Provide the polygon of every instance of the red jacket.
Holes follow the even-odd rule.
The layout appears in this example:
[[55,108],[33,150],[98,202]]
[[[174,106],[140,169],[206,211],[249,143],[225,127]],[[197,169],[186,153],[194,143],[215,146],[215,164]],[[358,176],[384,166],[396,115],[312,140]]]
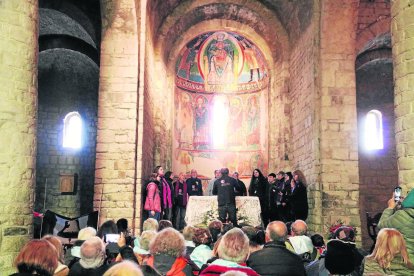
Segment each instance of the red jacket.
[[153,182],[149,182],[147,186],[147,195],[145,201],[144,210],[150,211],[161,212],[161,203],[160,192],[156,183]]

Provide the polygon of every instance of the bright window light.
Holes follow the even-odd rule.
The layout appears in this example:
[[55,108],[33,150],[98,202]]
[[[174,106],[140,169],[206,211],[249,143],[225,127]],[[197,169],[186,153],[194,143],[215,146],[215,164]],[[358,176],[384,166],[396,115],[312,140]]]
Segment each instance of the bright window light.
[[383,149],[383,136],[382,119],[382,113],[376,110],[372,110],[367,113],[365,120],[365,145],[367,150]]
[[63,147],[68,148],[74,148],[76,149],[81,147],[82,133],[82,120],[80,114],[77,112],[71,112],[65,116],[64,121],[63,142]]
[[213,112],[212,128],[212,133],[213,147],[216,149],[222,149],[226,146],[227,142],[226,138],[227,136],[227,131],[228,113],[228,99],[224,96],[218,96],[214,99]]

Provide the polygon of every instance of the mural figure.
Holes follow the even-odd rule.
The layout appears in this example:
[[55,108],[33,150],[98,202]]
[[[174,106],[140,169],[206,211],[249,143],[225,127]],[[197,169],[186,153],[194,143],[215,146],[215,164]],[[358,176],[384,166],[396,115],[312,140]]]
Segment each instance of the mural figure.
[[247,116],[247,142],[246,140],[247,145],[252,145],[259,144],[260,142],[260,110],[257,95],[254,95],[248,99]]
[[214,39],[208,49],[209,72],[207,78],[207,82],[210,84],[226,84],[234,82],[233,65],[233,60],[234,56],[232,48],[230,44],[226,40],[228,34],[224,32],[217,32],[216,35],[216,39]]
[[176,126],[176,139],[178,144],[178,148],[192,148],[193,128],[192,130],[193,120],[193,113],[191,100],[191,96],[185,92],[177,93]]
[[196,104],[194,109],[195,119],[195,126],[193,144],[196,149],[202,148],[209,144],[209,126],[208,128],[209,120],[207,104],[207,99],[201,95],[196,98]]
[[241,146],[242,142],[242,138],[244,134],[242,129],[243,117],[242,106],[242,102],[241,98],[237,97],[233,97],[230,101],[229,113],[228,132],[228,139],[229,145],[236,146]]
[[252,82],[253,80],[254,71],[257,71],[257,81],[261,80],[260,79],[260,67],[256,57],[256,52],[254,48],[255,46],[248,42],[246,38],[241,41],[242,43],[242,48],[244,53],[246,65],[250,71],[250,78],[249,82]]
[[182,55],[179,66],[178,65],[178,70],[184,70],[185,72],[185,77],[186,79],[190,79],[191,71],[191,69],[196,62],[196,56],[199,49],[199,47],[202,41],[201,36],[199,36],[196,41],[192,46],[191,42],[186,45],[186,49]]

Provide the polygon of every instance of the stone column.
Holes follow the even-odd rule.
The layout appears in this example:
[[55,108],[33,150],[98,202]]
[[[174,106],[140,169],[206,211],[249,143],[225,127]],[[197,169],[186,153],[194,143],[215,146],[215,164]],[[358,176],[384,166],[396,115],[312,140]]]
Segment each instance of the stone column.
[[1,97],[0,106],[0,216],[0,275],[8,275],[14,270],[12,267],[14,259],[21,248],[32,236],[32,216],[34,181],[35,183],[36,133],[37,89],[37,58],[38,18],[38,1],[34,0],[18,1],[0,1],[0,93]]
[[413,27],[414,19],[414,6],[412,1],[407,1],[393,0],[391,8],[391,14],[392,20],[391,24],[392,46],[392,50],[394,66],[394,74],[395,86],[394,91],[395,123],[397,158],[399,173],[399,182],[403,189],[403,195],[414,187],[414,90],[414,31]]
[[321,4],[320,56],[319,69],[321,75],[319,82],[319,103],[320,107],[318,113],[320,125],[319,127],[320,137],[320,177],[322,197],[322,217],[321,225],[325,227],[334,223],[339,219],[346,223],[359,228],[361,225],[359,211],[359,188],[357,123],[356,100],[355,60],[355,44],[358,1],[354,0],[340,0],[336,1],[324,0]]
[[[109,219],[128,218],[130,226],[139,216],[140,202],[136,202],[136,210],[134,202],[136,193],[140,191],[140,187],[136,187],[136,168],[141,168],[137,164],[137,128],[138,76],[138,49],[137,12],[134,0],[101,0],[102,27],[101,60],[98,107],[97,144],[96,159],[94,209],[100,211],[100,224]],[[139,225],[138,220],[134,224]]]

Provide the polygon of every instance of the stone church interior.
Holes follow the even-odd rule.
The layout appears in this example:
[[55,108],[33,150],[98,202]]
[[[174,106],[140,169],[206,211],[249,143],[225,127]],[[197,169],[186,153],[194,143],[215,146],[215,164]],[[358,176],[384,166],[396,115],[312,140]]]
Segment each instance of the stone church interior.
[[254,169],[259,169],[265,174],[301,170],[306,177],[309,212],[306,221],[310,232],[325,236],[331,226],[339,222],[356,228],[356,245],[368,251],[376,244],[370,232],[373,217],[383,212],[396,187],[401,187],[403,197],[414,187],[414,118],[412,85],[414,81],[413,1],[384,0],[155,0],[2,0],[0,4],[0,72],[3,100],[0,106],[1,167],[0,232],[0,274],[16,272],[12,262],[25,244],[39,234],[43,214],[48,210],[72,219],[98,210],[98,225],[108,220],[126,219],[133,235],[139,236],[144,218],[145,184],[156,166],[160,165],[167,171],[191,177],[191,170],[195,168],[205,190],[216,169],[227,168],[248,186]]

